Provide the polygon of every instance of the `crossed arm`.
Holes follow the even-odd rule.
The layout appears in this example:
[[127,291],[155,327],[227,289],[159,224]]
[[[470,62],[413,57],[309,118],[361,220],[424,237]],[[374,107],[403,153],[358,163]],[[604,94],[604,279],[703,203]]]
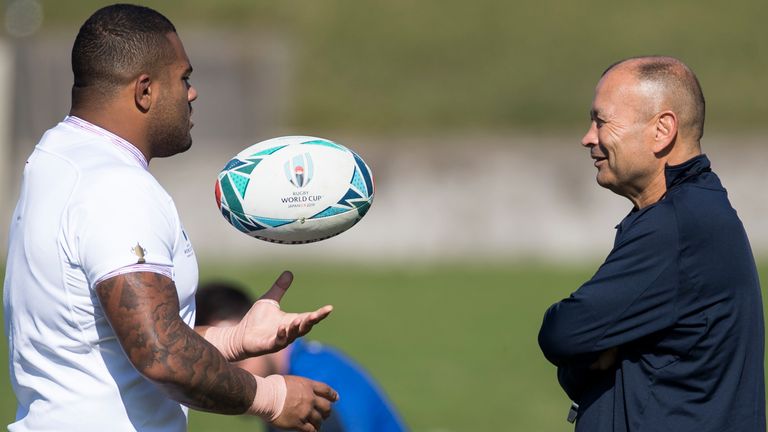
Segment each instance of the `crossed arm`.
[[610,369],[621,355],[620,348],[673,325],[676,320],[675,300],[679,281],[677,262],[677,233],[670,224],[659,225],[652,219],[637,221],[611,252],[596,274],[569,297],[551,306],[545,314],[539,335],[539,344],[546,358],[558,367],[558,378],[561,385],[571,398],[576,399],[589,387],[599,371]]
[[[176,287],[171,279],[149,271],[119,275],[101,282],[95,288],[107,318],[129,360],[141,374],[155,383],[171,398],[195,409],[226,414],[253,413],[252,409],[261,381],[247,372],[230,364],[221,351],[224,346],[215,346],[202,336],[215,328],[192,329],[180,319]],[[252,326],[246,320],[237,327],[243,339],[235,342],[219,338],[226,341],[223,345],[237,348],[236,356],[247,357],[281,349],[297,337],[309,332],[313,325],[327,316],[331,309],[327,307],[306,314],[288,314],[275,307],[290,283],[291,276],[287,271],[265,295],[266,302],[257,302],[249,314]],[[273,421],[277,426],[311,432],[317,429],[324,418],[329,415],[331,404],[337,397],[336,392],[325,384],[296,377],[285,377],[287,395],[284,401],[285,411]]]

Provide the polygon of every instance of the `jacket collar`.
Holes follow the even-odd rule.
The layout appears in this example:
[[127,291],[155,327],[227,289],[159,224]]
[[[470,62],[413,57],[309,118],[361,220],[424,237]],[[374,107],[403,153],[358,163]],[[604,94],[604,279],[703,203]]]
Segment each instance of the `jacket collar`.
[[665,177],[667,190],[686,181],[691,178],[706,172],[710,172],[710,162],[705,154],[700,154],[679,165],[667,165],[665,168]]

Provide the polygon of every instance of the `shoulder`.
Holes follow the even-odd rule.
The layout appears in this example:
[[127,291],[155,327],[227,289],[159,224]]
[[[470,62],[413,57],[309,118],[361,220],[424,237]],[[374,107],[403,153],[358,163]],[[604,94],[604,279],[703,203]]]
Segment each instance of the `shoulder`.
[[719,179],[714,173],[709,172],[701,175],[694,181],[682,185],[669,191],[667,199],[668,206],[672,208],[682,230],[697,230],[724,229],[730,224],[741,225],[736,212],[732,207],[726,191],[722,186]]
[[76,192],[73,198],[73,204],[88,207],[140,207],[146,205],[154,207],[161,207],[172,206],[172,199],[151,174],[141,168],[123,164],[105,164],[100,167],[81,172],[81,178]]
[[631,243],[655,244],[661,246],[676,243],[678,239],[678,219],[674,205],[665,199],[653,205],[638,211],[636,214],[630,214],[619,226],[620,233],[617,237],[617,246],[624,244]]
[[150,172],[140,167],[114,161],[104,161],[107,162],[97,167],[91,167],[82,173],[83,177],[89,181],[84,187],[99,189],[108,189],[128,192],[132,191],[149,192],[158,188],[162,189],[157,181]]
[[150,227],[154,230],[162,228],[169,233],[173,233],[180,224],[173,200],[150,173],[139,167],[117,163],[107,163],[99,167],[82,172],[77,187],[72,195],[67,214],[68,225],[74,229],[92,229],[95,224],[101,225],[120,226],[124,228],[145,229],[141,227]]
[[83,180],[83,186],[97,188],[102,185],[106,187],[118,187],[125,184],[126,179],[140,184],[153,187],[159,186],[154,178],[145,168],[134,163],[126,156],[125,151],[120,149],[107,137],[97,134],[89,133],[62,122],[44,134],[37,146],[40,151],[53,155],[64,161],[77,171],[79,175]]

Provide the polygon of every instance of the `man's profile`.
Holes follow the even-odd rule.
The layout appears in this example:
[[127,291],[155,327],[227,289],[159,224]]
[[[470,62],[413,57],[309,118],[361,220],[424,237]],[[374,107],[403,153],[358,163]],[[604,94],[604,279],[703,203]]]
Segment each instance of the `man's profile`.
[[557,366],[558,381],[578,407],[575,430],[587,432],[620,431],[733,432],[765,430],[764,357],[764,327],[761,292],[754,259],[745,230],[707,156],[701,153],[705,106],[702,90],[692,70],[678,59],[658,55],[622,60],[607,69],[598,82],[590,113],[592,122],[582,141],[597,170],[597,184],[629,199],[634,206],[618,226],[613,249],[593,277],[565,299],[549,307],[538,335],[541,348],[548,360]]

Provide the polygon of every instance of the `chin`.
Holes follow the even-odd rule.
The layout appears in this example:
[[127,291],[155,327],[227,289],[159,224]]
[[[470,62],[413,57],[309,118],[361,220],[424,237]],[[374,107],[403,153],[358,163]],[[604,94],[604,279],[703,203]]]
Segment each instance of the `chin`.
[[191,138],[184,143],[186,144],[180,144],[174,147],[167,146],[160,149],[160,151],[154,157],[160,158],[164,158],[173,156],[185,152],[191,148],[192,142]]
[[599,172],[596,177],[596,181],[598,185],[604,188],[611,190],[613,190],[614,186],[614,182],[610,181],[610,180],[603,177],[602,177]]
[[182,153],[185,152],[191,148],[192,144],[192,140],[191,136],[190,136],[185,145],[180,148],[178,153]]

